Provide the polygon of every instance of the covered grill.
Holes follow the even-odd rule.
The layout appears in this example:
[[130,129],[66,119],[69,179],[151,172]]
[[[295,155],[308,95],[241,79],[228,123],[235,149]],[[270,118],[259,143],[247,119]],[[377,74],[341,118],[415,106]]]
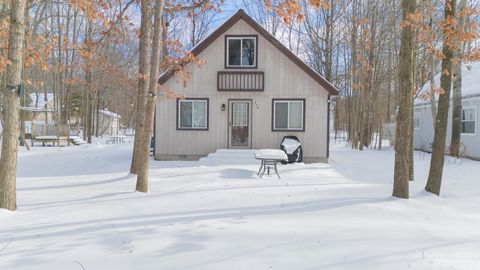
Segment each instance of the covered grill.
[[296,136],[285,136],[282,141],[280,146],[283,151],[287,154],[288,160],[288,161],[281,162],[284,164],[289,163],[302,162],[303,160],[303,153],[302,146],[299,140]]

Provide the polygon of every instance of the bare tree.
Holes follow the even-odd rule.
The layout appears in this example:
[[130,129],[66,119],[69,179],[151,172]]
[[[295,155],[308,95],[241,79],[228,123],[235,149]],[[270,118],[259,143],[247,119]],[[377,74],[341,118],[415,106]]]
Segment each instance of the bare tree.
[[145,118],[145,129],[142,133],[142,147],[139,166],[136,188],[137,191],[146,192],[148,191],[148,173],[149,163],[150,143],[151,135],[153,132],[153,126],[155,108],[160,64],[160,55],[163,50],[163,43],[161,42],[163,26],[162,27],[163,9],[163,0],[156,0],[154,20],[154,24],[153,43],[151,53],[152,60],[151,62],[149,82]]
[[413,111],[414,80],[413,75],[414,50],[415,46],[414,41],[414,34],[413,25],[409,22],[409,18],[416,10],[416,0],[402,0],[402,18],[404,25],[401,36],[400,58],[399,67],[399,78],[400,86],[398,96],[397,111],[397,127],[395,147],[395,160],[394,177],[393,196],[406,199],[409,198],[410,163],[412,162],[410,153],[412,132],[411,134],[411,111]]
[[[456,46],[455,57],[457,58],[457,62],[454,64],[453,75],[453,86],[452,109],[452,126],[450,148],[450,155],[457,157],[459,156],[461,141],[460,142],[461,134],[461,125],[462,103],[462,63],[461,59],[463,52],[463,43],[458,39]],[[460,5],[458,20],[458,26],[457,24],[458,31],[463,31],[465,26],[466,20],[466,16],[463,15],[463,11],[465,11],[467,7],[467,0],[460,0]]]
[[441,87],[443,91],[439,98],[435,129],[434,139],[432,149],[432,155],[427,183],[425,189],[425,190],[434,194],[439,195],[440,193],[445,153],[447,126],[451,87],[452,85],[452,60],[455,49],[456,42],[452,41],[452,33],[454,33],[454,23],[456,5],[455,0],[446,0],[444,13],[445,13],[443,25],[443,53],[444,57],[442,61],[441,76]]
[[130,169],[130,173],[134,174],[138,173],[141,160],[142,150],[142,141],[145,122],[144,120],[146,111],[145,108],[147,103],[148,81],[148,76],[150,72],[150,46],[151,28],[152,24],[151,19],[151,4],[150,0],[141,1],[141,22],[140,33],[139,56],[139,73],[137,99],[137,103],[136,105],[137,109],[134,146],[133,155]]
[[2,146],[0,162],[0,208],[12,210],[16,210],[16,178],[19,129],[20,101],[18,90],[22,82],[23,57],[25,36],[26,20],[25,12],[26,10],[26,0],[11,0],[8,52],[8,57],[9,63],[6,70],[6,89],[4,89],[4,107],[6,112],[4,121]]

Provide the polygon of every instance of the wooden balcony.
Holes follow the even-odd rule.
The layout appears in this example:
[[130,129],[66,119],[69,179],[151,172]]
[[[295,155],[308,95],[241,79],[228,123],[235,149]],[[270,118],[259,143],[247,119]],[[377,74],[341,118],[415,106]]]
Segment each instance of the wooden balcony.
[[217,87],[218,91],[264,91],[264,71],[243,71],[245,72],[237,71],[219,71],[217,74]]

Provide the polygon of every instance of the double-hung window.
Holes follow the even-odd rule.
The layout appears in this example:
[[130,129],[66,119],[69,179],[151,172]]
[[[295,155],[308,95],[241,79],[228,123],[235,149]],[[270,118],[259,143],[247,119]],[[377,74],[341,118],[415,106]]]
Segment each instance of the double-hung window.
[[421,111],[419,110],[415,110],[414,121],[414,129],[420,129],[420,124],[421,120],[420,115]]
[[257,65],[257,36],[226,36],[226,68],[255,68]]
[[466,108],[462,108],[461,125],[461,133],[464,134],[468,134],[473,135],[471,134],[476,134],[476,107],[464,107]]
[[414,128],[416,129],[420,129],[420,116],[415,116],[414,121]]
[[208,130],[208,99],[179,99],[177,102],[177,129],[194,130]]
[[305,99],[293,99],[289,100],[281,99],[273,99],[273,109],[272,130],[277,131],[304,131],[305,129],[304,123],[305,123]]

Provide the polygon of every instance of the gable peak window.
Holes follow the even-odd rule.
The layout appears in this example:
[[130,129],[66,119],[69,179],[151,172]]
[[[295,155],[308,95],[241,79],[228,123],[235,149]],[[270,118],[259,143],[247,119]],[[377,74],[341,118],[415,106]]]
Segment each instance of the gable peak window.
[[226,68],[253,68],[257,67],[257,36],[226,36]]

